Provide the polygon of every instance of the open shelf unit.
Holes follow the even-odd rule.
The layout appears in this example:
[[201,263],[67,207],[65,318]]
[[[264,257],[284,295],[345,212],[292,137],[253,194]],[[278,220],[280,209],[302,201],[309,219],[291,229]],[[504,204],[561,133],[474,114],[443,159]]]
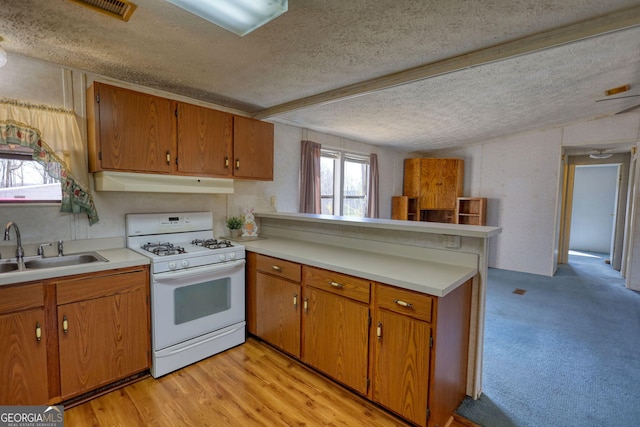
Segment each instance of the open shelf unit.
[[456,206],[455,219],[457,224],[480,225],[486,225],[486,219],[487,199],[478,197],[458,197]]

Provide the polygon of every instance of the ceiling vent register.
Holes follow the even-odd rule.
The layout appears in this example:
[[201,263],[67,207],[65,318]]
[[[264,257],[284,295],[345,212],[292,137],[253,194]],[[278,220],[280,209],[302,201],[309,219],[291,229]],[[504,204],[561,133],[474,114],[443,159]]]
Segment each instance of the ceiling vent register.
[[127,22],[138,6],[128,0],[71,0],[71,1],[107,15]]

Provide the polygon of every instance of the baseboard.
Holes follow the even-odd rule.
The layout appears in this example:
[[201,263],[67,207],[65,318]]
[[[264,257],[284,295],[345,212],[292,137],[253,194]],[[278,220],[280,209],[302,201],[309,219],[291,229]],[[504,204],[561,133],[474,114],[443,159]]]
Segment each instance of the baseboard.
[[446,427],[481,427],[481,426],[459,415],[454,413],[445,426]]

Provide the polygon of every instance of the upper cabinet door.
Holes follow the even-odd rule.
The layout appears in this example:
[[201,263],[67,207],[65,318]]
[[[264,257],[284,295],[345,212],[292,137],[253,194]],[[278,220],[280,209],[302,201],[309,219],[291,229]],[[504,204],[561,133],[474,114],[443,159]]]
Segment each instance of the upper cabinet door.
[[233,171],[234,177],[239,178],[262,180],[273,180],[274,142],[274,124],[240,116],[234,116],[234,156]]
[[457,202],[457,197],[462,196],[463,178],[463,160],[459,159],[422,159],[421,175],[421,192],[420,209],[441,209],[454,210]]
[[90,130],[90,135],[94,132],[96,156],[101,169],[108,170],[162,173],[170,173],[174,170],[175,156],[175,101],[95,82],[94,110],[88,112],[88,116],[95,114],[95,117],[89,117],[89,123],[95,125],[95,130]]
[[232,172],[233,115],[215,110],[179,102],[178,107],[177,133],[178,145],[178,156],[177,167],[179,173],[195,175],[230,176]]

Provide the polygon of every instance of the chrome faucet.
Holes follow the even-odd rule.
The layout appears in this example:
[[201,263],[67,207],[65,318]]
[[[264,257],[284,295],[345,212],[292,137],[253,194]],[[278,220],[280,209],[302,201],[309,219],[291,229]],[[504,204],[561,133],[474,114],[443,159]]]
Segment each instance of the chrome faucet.
[[57,245],[58,256],[64,256],[63,249],[63,240],[58,240]]
[[12,226],[15,231],[17,241],[16,256],[16,260],[19,265],[23,263],[22,262],[24,257],[24,251],[22,247],[20,232],[18,227],[16,223],[10,220],[5,227],[4,238],[5,241],[10,240],[10,230]]
[[39,244],[37,250],[37,255],[44,257],[44,247],[47,246],[52,246],[52,243],[50,242]]

